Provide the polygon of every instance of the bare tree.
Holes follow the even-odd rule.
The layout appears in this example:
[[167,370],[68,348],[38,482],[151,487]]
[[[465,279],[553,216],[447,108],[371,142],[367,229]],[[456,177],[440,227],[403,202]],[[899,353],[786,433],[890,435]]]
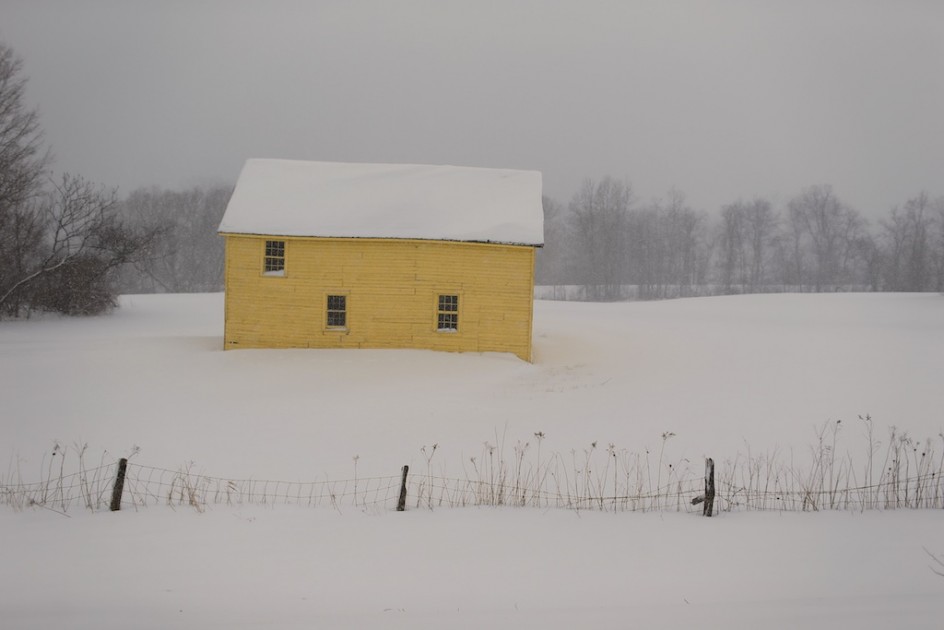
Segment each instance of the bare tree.
[[0,315],[17,316],[37,309],[58,311],[66,314],[98,313],[114,305],[116,296],[114,280],[119,267],[133,260],[152,238],[152,234],[129,230],[115,214],[115,195],[78,177],[64,175],[58,183],[52,181],[46,172],[51,160],[42,145],[42,133],[37,112],[24,105],[25,78],[21,76],[22,64],[10,48],[0,43]]
[[626,243],[628,248],[628,276],[631,282],[638,286],[639,296],[646,299],[665,298],[667,282],[668,255],[663,231],[661,203],[656,200],[643,207],[636,209],[629,215],[628,220]]
[[944,291],[944,196],[935,200],[933,210],[934,222],[932,244],[933,251],[932,256],[932,289],[938,291]]
[[777,225],[777,219],[768,200],[756,198],[750,202],[739,201],[722,207],[718,242],[721,252],[720,264],[721,282],[727,292],[752,292],[760,290],[769,280],[768,273],[775,241],[775,232]]
[[677,189],[671,189],[667,195],[660,218],[662,225],[661,232],[665,241],[664,245],[666,266],[665,271],[666,284],[672,285],[674,294],[678,296],[690,295],[692,287],[704,280],[705,269],[701,266],[704,259],[702,252],[705,236],[705,218],[686,204],[684,193]]
[[857,254],[862,263],[864,275],[864,279],[870,291],[882,291],[885,259],[882,249],[875,238],[870,233],[863,233],[856,243]]
[[747,253],[747,241],[745,221],[745,210],[744,203],[739,201],[722,207],[718,235],[718,243],[720,250],[720,281],[726,293],[737,293],[743,291],[743,287],[746,283]]
[[[26,269],[36,263],[43,232],[36,208],[36,198],[40,191],[50,158],[42,145],[42,132],[37,111],[26,107],[24,97],[26,79],[21,76],[22,62],[10,48],[0,42],[0,296],[8,294],[12,286],[27,274]],[[15,310],[18,306],[14,297],[6,296],[7,310],[12,303]]]
[[770,259],[770,253],[775,235],[778,219],[769,202],[765,199],[756,198],[747,206],[746,219],[747,237],[750,255],[750,261],[748,277],[749,284],[754,291],[768,282],[767,271]]
[[8,212],[29,200],[41,187],[42,179],[49,162],[49,154],[43,151],[41,129],[37,110],[27,108],[24,99],[26,79],[21,76],[22,62],[9,47],[0,42],[0,222],[4,219]]
[[856,211],[841,203],[829,185],[818,185],[808,188],[789,202],[788,207],[791,230],[795,248],[801,248],[803,236],[807,239],[812,266],[810,276],[817,292],[850,281],[852,267],[855,260],[855,243],[862,233],[864,222]]
[[883,231],[883,245],[885,256],[885,289],[893,291],[923,291],[932,287],[934,271],[934,247],[933,243],[934,215],[931,202],[927,193],[922,192],[918,196],[908,200],[902,208],[893,207],[888,218],[879,222]]
[[628,183],[606,176],[598,183],[589,179],[585,181],[570,203],[571,219],[575,242],[579,273],[583,284],[587,287],[587,295],[592,299],[618,299],[626,265],[626,240],[627,214],[633,199],[632,190]]
[[568,284],[571,280],[568,276],[568,263],[572,253],[568,241],[568,226],[564,210],[558,202],[550,197],[542,197],[544,217],[544,247],[539,250],[536,255],[535,267],[536,283],[545,285]]
[[135,234],[125,228],[115,216],[115,195],[78,177],[66,175],[41,200],[22,210],[21,214],[37,240],[37,246],[16,261],[16,273],[0,295],[0,313],[16,316],[23,310],[52,310],[68,314],[96,314],[114,305],[116,293],[112,284],[117,267],[133,260],[134,255],[142,249],[150,235]]
[[707,282],[709,254],[707,222],[703,214],[692,209],[686,204],[684,194],[676,189],[671,189],[665,199],[654,199],[641,208],[629,210],[626,230],[627,268],[625,274],[629,281],[638,286],[639,296],[649,299],[691,295],[694,286]]
[[121,283],[122,290],[134,292],[192,292],[221,290],[223,282],[224,243],[217,233],[218,226],[232,192],[232,186],[196,187],[182,191],[165,190],[152,188],[134,190],[120,205],[119,214],[136,230],[155,234],[144,256],[140,256],[135,264],[123,269]]

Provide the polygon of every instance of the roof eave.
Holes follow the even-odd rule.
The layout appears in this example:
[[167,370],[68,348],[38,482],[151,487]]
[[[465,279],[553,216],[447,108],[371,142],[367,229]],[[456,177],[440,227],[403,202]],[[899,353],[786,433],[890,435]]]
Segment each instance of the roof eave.
[[235,236],[262,237],[286,239],[317,239],[350,240],[412,241],[458,243],[483,244],[524,247],[544,248],[544,243],[533,243],[480,239],[466,239],[419,237],[358,236],[312,235],[248,232],[244,232],[229,230],[218,230],[218,236]]

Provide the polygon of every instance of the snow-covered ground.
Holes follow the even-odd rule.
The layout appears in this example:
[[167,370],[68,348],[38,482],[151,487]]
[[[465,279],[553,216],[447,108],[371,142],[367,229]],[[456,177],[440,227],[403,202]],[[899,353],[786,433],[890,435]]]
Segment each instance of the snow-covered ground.
[[[868,448],[860,415],[871,414],[881,442],[892,424],[917,439],[932,438],[940,453],[944,414],[944,297],[937,295],[844,294],[747,296],[620,304],[536,303],[534,365],[505,354],[462,355],[415,351],[222,351],[222,296],[128,296],[111,316],[85,319],[50,318],[0,323],[0,444],[6,452],[1,475],[30,481],[42,477],[54,445],[88,445],[95,461],[128,455],[136,445],[135,463],[172,468],[191,461],[195,470],[220,477],[298,480],[352,477],[356,455],[359,475],[395,475],[402,464],[426,468],[422,447],[438,444],[433,466],[445,475],[457,473],[489,443],[511,456],[513,448],[542,432],[544,453],[587,449],[593,441],[639,452],[661,448],[663,432],[676,433],[665,445],[666,461],[724,460],[753,449],[803,459],[822,424],[842,419],[841,448],[855,456]],[[157,507],[119,513],[0,509],[0,529],[6,542],[0,570],[0,627],[262,627],[610,627],[937,628],[944,617],[944,579],[930,571],[927,550],[944,553],[944,510],[790,513],[724,512],[709,520],[687,513],[606,513],[549,509],[474,508],[407,511],[216,505],[203,512]]]

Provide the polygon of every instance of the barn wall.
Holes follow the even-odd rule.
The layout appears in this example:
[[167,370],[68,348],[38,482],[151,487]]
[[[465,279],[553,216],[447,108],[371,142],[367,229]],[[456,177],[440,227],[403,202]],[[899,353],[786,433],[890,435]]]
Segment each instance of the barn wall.
[[[534,252],[533,247],[451,242],[375,239],[277,238],[286,242],[285,276],[263,275],[264,241],[275,237],[226,235],[226,299],[225,348],[295,347],[326,348],[414,348],[453,351],[484,351],[511,352],[528,362],[531,358]],[[439,294],[459,294],[459,332],[437,332],[436,308]],[[326,326],[326,303],[328,295],[347,295],[347,330],[332,330]]]

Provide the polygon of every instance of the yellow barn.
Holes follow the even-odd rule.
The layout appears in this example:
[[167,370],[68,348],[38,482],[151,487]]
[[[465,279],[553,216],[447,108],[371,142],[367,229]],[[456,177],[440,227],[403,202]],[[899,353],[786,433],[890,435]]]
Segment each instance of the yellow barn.
[[225,276],[225,348],[412,348],[450,351],[509,352],[531,361],[534,263],[535,248],[543,245],[542,185],[540,172],[424,165],[339,163],[254,159],[246,162],[219,228],[226,241]]

